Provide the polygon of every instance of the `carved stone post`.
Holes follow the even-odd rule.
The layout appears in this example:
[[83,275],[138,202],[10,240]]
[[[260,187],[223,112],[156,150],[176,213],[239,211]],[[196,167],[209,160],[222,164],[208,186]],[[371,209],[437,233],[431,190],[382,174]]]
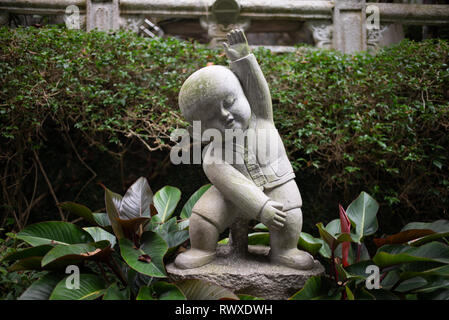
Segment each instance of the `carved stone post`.
[[333,15],[333,48],[344,53],[353,53],[367,49],[367,44],[366,15],[365,0],[336,0]]
[[120,24],[119,0],[86,0],[86,25],[87,31],[92,31],[90,30],[97,29],[103,31],[117,30],[119,28]]
[[211,14],[200,18],[200,23],[202,27],[208,31],[208,35],[211,40],[209,44],[210,47],[217,47],[220,42],[226,41],[226,35],[230,30],[238,28],[245,30],[250,26],[250,19],[239,17],[240,11],[240,6],[236,0],[216,0],[213,4],[210,10]]

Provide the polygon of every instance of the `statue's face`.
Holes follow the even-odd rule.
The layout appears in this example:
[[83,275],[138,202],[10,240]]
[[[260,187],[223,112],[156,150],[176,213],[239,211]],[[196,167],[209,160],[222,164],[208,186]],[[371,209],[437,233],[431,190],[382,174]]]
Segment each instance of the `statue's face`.
[[213,128],[218,130],[224,134],[225,130],[229,129],[233,130],[237,129],[246,130],[249,124],[249,120],[251,116],[251,108],[238,79],[230,70],[229,74],[225,74],[221,80],[214,85],[209,87],[202,100],[202,107],[198,108],[201,112],[200,117],[202,129],[206,129]]

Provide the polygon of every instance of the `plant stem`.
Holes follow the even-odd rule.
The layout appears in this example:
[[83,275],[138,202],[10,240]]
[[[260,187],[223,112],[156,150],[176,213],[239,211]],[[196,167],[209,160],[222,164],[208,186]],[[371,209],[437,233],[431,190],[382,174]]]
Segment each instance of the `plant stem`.
[[[126,288],[127,284],[127,283],[122,272],[118,266],[115,260],[111,257],[110,256],[110,260],[106,260],[106,263],[108,266],[114,273],[119,279]],[[112,260],[112,264],[111,262]]]

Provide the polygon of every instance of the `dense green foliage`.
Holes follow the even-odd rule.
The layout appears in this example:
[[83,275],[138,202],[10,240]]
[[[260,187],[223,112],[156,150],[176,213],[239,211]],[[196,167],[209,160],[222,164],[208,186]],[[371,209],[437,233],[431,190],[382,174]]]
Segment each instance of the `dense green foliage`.
[[[180,86],[189,74],[208,63],[227,64],[226,58],[221,51],[207,49],[195,43],[183,42],[175,39],[149,40],[130,33],[118,32],[110,35],[99,32],[88,33],[54,27],[40,28],[0,29],[0,104],[2,208],[7,214],[1,224],[5,225],[8,218],[14,218],[18,228],[23,228],[29,220],[39,220],[39,216],[51,209],[57,216],[55,202],[71,199],[99,201],[91,194],[102,191],[93,182],[100,180],[118,190],[125,191],[130,181],[124,181],[124,176],[158,175],[170,145],[168,135],[172,129],[186,125],[178,112],[177,97]],[[305,221],[325,220],[330,208],[335,208],[334,198],[348,201],[361,190],[366,190],[378,200],[382,208],[380,223],[388,224],[390,212],[399,215],[404,223],[411,220],[435,219],[446,213],[449,202],[449,176],[448,171],[449,127],[449,45],[446,41],[434,40],[417,43],[406,40],[394,47],[381,51],[377,55],[361,54],[348,56],[335,52],[301,47],[295,53],[277,54],[261,49],[255,52],[270,85],[276,122],[297,174],[304,200]],[[203,176],[183,182],[197,188],[205,183]],[[113,165],[122,168],[121,181],[108,173]],[[187,195],[194,190],[177,185]],[[125,156],[130,153],[134,155],[130,162]],[[184,168],[183,174],[188,176],[188,169]],[[123,174],[124,166],[129,174]]]
[[[181,195],[180,190],[174,187],[166,186],[154,194],[151,189],[146,178],[140,177],[122,196],[104,187],[106,213],[95,213],[85,206],[74,202],[63,202],[60,207],[79,216],[93,226],[82,228],[72,223],[61,221],[48,221],[30,225],[17,234],[8,234],[14,239],[20,240],[21,249],[8,248],[0,257],[0,289],[6,290],[7,298],[15,298],[20,292],[19,300],[92,300],[100,298],[104,300],[174,300],[222,298],[238,299],[238,297],[227,289],[199,280],[179,281],[173,284],[162,280],[167,278],[165,264],[171,253],[175,252],[188,238],[189,217],[193,206],[210,185],[202,187],[190,197],[178,214],[184,217],[180,220],[173,216]],[[17,282],[29,274],[33,275],[22,282]],[[22,293],[24,287],[29,287]]]

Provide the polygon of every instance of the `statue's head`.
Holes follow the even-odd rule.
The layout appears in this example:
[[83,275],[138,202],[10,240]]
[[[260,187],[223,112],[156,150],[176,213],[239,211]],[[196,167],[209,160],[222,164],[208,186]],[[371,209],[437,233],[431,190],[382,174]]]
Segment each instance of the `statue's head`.
[[235,74],[229,69],[223,66],[207,66],[193,73],[184,83],[181,88],[179,95],[179,106],[184,117],[191,123],[194,121],[201,121],[201,126],[203,130],[212,128],[217,129],[224,134],[224,129],[239,129],[243,130],[247,129],[251,115],[251,111],[249,103],[244,93],[241,85]]

